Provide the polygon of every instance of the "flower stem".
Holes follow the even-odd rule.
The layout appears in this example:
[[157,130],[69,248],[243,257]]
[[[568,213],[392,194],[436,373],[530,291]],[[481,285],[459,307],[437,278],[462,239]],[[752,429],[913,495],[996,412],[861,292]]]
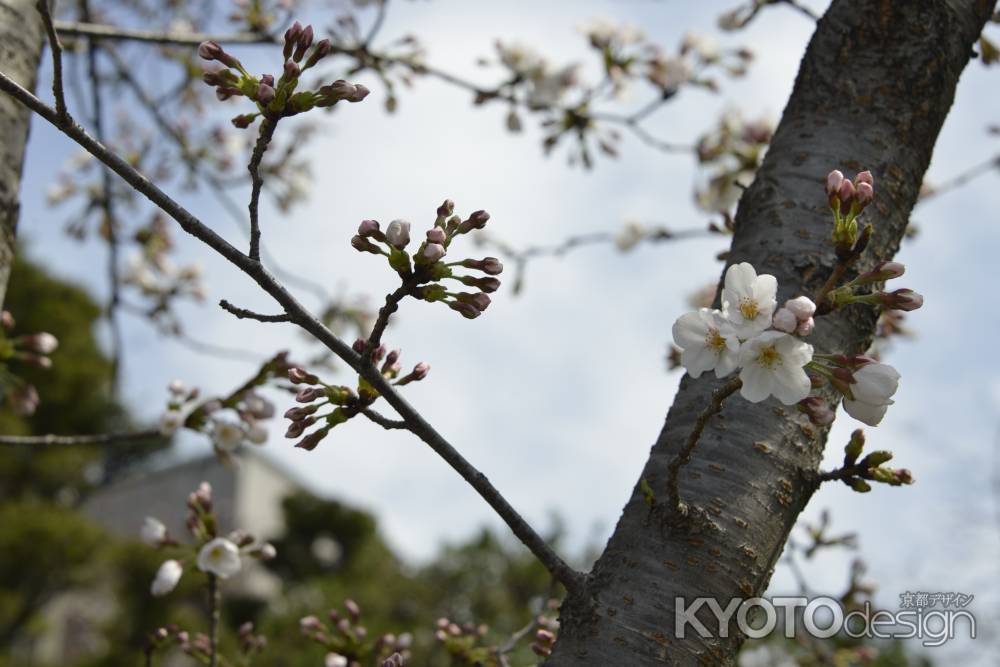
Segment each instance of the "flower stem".
[[742,380],[736,376],[714,392],[709,404],[696,419],[695,424],[682,449],[668,466],[668,496],[669,506],[675,514],[683,515],[687,514],[687,508],[680,498],[679,491],[679,475],[681,468],[688,463],[704,429],[711,417],[721,412],[725,399],[737,391],[742,387]]
[[218,659],[218,641],[221,612],[221,591],[218,585],[217,576],[210,573],[208,576],[209,583],[210,623],[209,636],[210,644],[209,667],[216,667]]

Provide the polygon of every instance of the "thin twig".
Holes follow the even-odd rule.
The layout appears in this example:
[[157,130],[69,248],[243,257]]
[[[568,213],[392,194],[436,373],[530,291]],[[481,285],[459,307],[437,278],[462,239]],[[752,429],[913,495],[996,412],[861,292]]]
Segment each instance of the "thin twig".
[[137,41],[150,43],[195,46],[205,41],[213,41],[223,44],[280,44],[279,37],[263,33],[207,33],[155,31],[126,28],[88,22],[55,21],[54,26],[57,32],[67,36],[81,36],[91,38],[125,41]]
[[[184,137],[164,115],[159,104],[149,96],[132,74],[127,65],[113,48],[104,48],[115,65],[120,78],[132,91],[139,102],[155,122],[175,143],[189,169],[207,182],[209,191],[217,198],[226,212],[249,239],[249,230],[243,210],[225,190],[225,184],[220,178],[203,168],[201,162],[191,151]],[[287,283],[310,291],[323,302],[329,300],[329,296],[323,286],[287,270],[270,254],[262,243],[260,247],[261,256],[271,268],[275,275]]]
[[65,99],[63,85],[62,46],[54,26],[49,5],[49,0],[37,0],[37,7],[47,32],[53,63],[53,79],[52,88],[55,101],[55,106],[58,116],[64,124],[70,121]]
[[381,344],[381,339],[392,315],[398,310],[399,304],[406,295],[410,294],[416,284],[413,279],[404,280],[402,285],[393,292],[386,296],[385,304],[380,309],[366,345],[366,355],[370,356]]
[[250,216],[250,242],[249,255],[251,259],[259,261],[260,255],[259,199],[263,180],[259,172],[260,164],[275,131],[278,119],[265,116],[260,126],[259,133],[248,167],[252,183],[251,199],[248,207]]
[[388,418],[374,410],[370,408],[365,408],[361,413],[373,422],[387,430],[404,429],[408,429],[406,422],[399,420],[395,420]]
[[944,181],[940,184],[936,185],[931,184],[929,190],[918,199],[918,204],[923,203],[928,200],[965,185],[983,175],[995,171],[1000,172],[1000,154],[975,165]]
[[260,314],[253,311],[235,306],[223,298],[219,303],[220,307],[240,319],[252,319],[258,321],[267,323],[290,322],[290,316],[286,313],[270,315]]
[[485,476],[470,463],[413,408],[375,367],[365,361],[311,313],[257,261],[251,259],[232,245],[166,194],[130,164],[98,142],[76,123],[60,127],[56,112],[5,74],[0,71],[0,89],[33,111],[114,171],[138,192],[176,221],[183,230],[201,241],[246,274],[281,305],[293,322],[312,335],[372,385],[407,423],[408,428],[429,446],[475,489],[508,526],[515,535],[568,590],[576,591],[582,583],[583,575],[568,565],[536,531],[526,522]]
[[208,578],[210,622],[209,639],[210,646],[209,663],[209,667],[215,667],[218,663],[218,649],[219,631],[221,612],[221,592],[218,584],[218,580],[215,574],[209,573]]
[[713,392],[710,402],[697,418],[695,424],[684,445],[668,466],[668,495],[669,507],[677,514],[686,514],[686,508],[680,498],[679,491],[679,473],[682,467],[690,462],[693,453],[708,421],[722,410],[724,400],[741,388],[742,382],[739,377],[735,377]]
[[[106,315],[111,334],[111,395],[117,395],[119,385],[123,346],[123,336],[117,314],[120,298],[121,281],[119,274],[119,243],[111,172],[106,168],[101,168],[101,205],[108,248],[108,260],[107,268],[109,287],[109,297]],[[97,44],[92,40],[88,40],[87,49],[87,70],[91,88],[93,124],[96,139],[102,143],[106,143],[104,120],[103,99],[97,61]],[[85,20],[89,20],[90,10],[88,0],[80,0],[81,13]]]
[[133,442],[164,438],[158,430],[146,430],[133,432],[84,435],[57,435],[51,434],[35,436],[0,435],[0,445],[27,445],[40,447],[49,446],[105,445]]

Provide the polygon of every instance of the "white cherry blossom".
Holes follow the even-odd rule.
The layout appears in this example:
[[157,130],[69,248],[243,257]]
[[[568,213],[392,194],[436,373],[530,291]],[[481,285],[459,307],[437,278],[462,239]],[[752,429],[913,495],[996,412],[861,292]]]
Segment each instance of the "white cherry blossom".
[[176,560],[167,560],[161,564],[151,585],[151,594],[157,597],[163,596],[171,592],[177,585],[183,573],[183,569],[180,563]]
[[163,543],[167,535],[167,530],[165,525],[156,518],[147,516],[141,529],[140,536],[143,542],[152,547],[158,547]]
[[738,336],[743,339],[751,338],[766,330],[771,326],[776,304],[777,281],[774,276],[767,274],[758,275],[750,263],[740,263],[732,266],[727,270],[722,297],[724,315],[733,325]]
[[807,397],[811,389],[811,382],[803,367],[812,359],[813,351],[812,346],[790,335],[775,331],[767,331],[741,345],[740,357],[742,386],[741,395],[747,400],[754,403],[762,401],[773,395],[785,405],[792,405]]
[[895,402],[891,398],[896,392],[900,375],[891,365],[875,362],[866,364],[853,373],[854,382],[849,386],[854,399],[844,397],[844,408],[852,417],[871,426],[879,425],[889,406]]
[[730,374],[737,368],[739,359],[739,343],[732,326],[720,311],[704,308],[681,316],[674,324],[672,330],[674,341],[682,349],[681,362],[691,376],[697,379],[703,372],[714,370],[717,377],[721,378]]
[[216,538],[206,543],[201,549],[197,559],[197,565],[200,570],[213,574],[221,578],[228,578],[241,570],[241,562],[238,547],[228,539],[222,538]]

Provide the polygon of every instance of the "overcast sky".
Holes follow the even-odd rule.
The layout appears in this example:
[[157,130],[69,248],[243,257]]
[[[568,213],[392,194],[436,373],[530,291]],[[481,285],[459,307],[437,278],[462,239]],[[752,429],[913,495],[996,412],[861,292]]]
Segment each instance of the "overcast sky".
[[[713,258],[727,244],[720,238],[647,246],[623,255],[606,246],[582,249],[564,258],[533,261],[521,297],[501,289],[485,316],[470,323],[446,308],[407,301],[385,339],[404,350],[404,366],[425,360],[434,368],[427,381],[406,388],[406,395],[538,528],[546,529],[556,514],[565,525],[570,553],[607,539],[672,402],[680,374],[664,372],[662,361],[671,326],[694,289],[718,279],[722,265]],[[620,228],[625,219],[661,221],[676,229],[704,226],[708,219],[690,204],[697,173],[692,155],[664,155],[626,136],[620,160],[601,159],[591,172],[566,168],[564,149],[544,158],[532,122],[520,137],[504,132],[504,107],[472,108],[468,93],[423,79],[402,94],[398,114],[385,114],[377,81],[367,102],[337,110],[310,148],[317,188],[288,218],[266,203],[262,214],[264,241],[271,253],[332,288],[368,293],[374,305],[393,287],[393,276],[379,259],[352,251],[348,242],[360,219],[408,218],[420,230],[432,224],[436,205],[449,196],[463,214],[482,207],[492,213],[491,231],[516,245],[557,242],[571,234]],[[996,638],[998,564],[997,447],[1000,388],[994,342],[1000,319],[994,301],[997,179],[993,174],[919,207],[913,217],[921,233],[898,256],[908,267],[905,285],[924,293],[927,305],[908,319],[917,336],[894,347],[888,360],[903,373],[897,401],[880,427],[867,430],[871,448],[892,449],[918,480],[912,488],[883,488],[861,496],[840,485],[824,485],[803,516],[812,521],[824,507],[833,511],[835,531],[856,531],[881,603],[892,608],[905,590],[974,592],[982,637]],[[429,558],[444,540],[460,540],[484,524],[503,527],[483,501],[419,440],[405,433],[388,433],[360,419],[338,428],[314,453],[293,449],[276,422],[265,454],[297,473],[310,487],[377,512],[385,536],[402,553],[416,560]],[[688,31],[714,32],[715,17],[734,3],[586,0],[562,2],[396,2],[385,25],[382,41],[413,31],[428,47],[428,62],[470,78],[494,81],[474,61],[491,54],[495,37],[531,44],[554,62],[592,61],[578,24],[598,16],[639,24],[655,42],[674,48]],[[720,37],[725,45],[749,45],[758,55],[745,81],[725,82],[719,94],[687,89],[647,125],[662,138],[691,143],[725,108],[742,107],[748,116],[780,116],[813,26],[803,15],[775,7],[742,33]],[[21,233],[33,257],[104,298],[102,247],[68,241],[61,233],[66,212],[48,209],[43,193],[74,148],[46,126],[34,124],[24,182]],[[159,335],[146,323],[126,316],[125,396],[136,414],[153,420],[163,407],[166,383],[177,377],[208,392],[224,392],[253,372],[253,364],[200,355]],[[211,294],[207,305],[187,308],[190,332],[199,339],[270,354],[288,348],[300,359],[315,352],[292,327],[238,321],[212,305],[220,298],[269,313],[274,307],[249,280],[188,239],[181,239],[180,256],[200,258]],[[999,141],[985,137],[986,126],[997,121],[996,74],[973,62],[965,73],[928,176],[938,182],[997,152]],[[849,555],[836,552],[807,567],[815,589],[838,593],[846,586]],[[203,219],[231,239],[243,239],[212,200],[173,191]],[[841,414],[832,432],[826,466],[836,466],[848,434],[859,425]],[[982,639],[960,658],[964,664],[995,664]],[[180,447],[183,456],[204,453],[208,442],[193,436]],[[779,567],[771,592],[791,592],[794,580]],[[267,51],[247,49],[236,53],[253,63]],[[638,88],[623,109],[645,100]]]

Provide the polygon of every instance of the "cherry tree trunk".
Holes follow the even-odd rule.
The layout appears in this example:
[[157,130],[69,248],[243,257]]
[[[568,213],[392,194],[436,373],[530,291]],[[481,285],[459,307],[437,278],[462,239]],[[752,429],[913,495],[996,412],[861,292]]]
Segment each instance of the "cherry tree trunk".
[[[711,615],[697,614],[713,637],[705,639],[688,625],[684,638],[675,636],[675,599],[715,598],[724,609],[731,599],[763,595],[793,524],[817,487],[816,474],[828,433],[773,399],[753,405],[735,394],[707,425],[689,463],[680,472],[679,495],[689,509],[685,516],[667,505],[667,470],[721,382],[705,373],[698,381],[685,376],[641,475],[655,494],[652,510],[637,482],[612,536],[584,585],[564,602],[558,641],[547,665],[619,667],[649,665],[733,665],[742,638],[734,627],[724,639]],[[836,167],[851,176],[864,168],[873,171],[877,198],[862,217],[875,228],[862,268],[892,257],[898,248],[961,73],[973,54],[973,45],[994,8],[995,0],[835,0],[817,27],[801,63],[794,89],[761,169],[739,204],[729,262],[746,262],[778,278],[780,301],[799,294],[814,294],[835,264],[830,238],[832,222],[823,190],[825,175]],[[818,352],[863,352],[871,344],[876,320],[870,309],[855,307],[820,318],[810,341]]]
[[[30,111],[10,96],[4,94],[0,99],[0,306],[2,306],[14,257],[16,230],[19,213],[19,191],[24,154],[29,129]],[[43,43],[44,31],[34,0],[0,0],[0,70],[28,89],[33,91]]]

